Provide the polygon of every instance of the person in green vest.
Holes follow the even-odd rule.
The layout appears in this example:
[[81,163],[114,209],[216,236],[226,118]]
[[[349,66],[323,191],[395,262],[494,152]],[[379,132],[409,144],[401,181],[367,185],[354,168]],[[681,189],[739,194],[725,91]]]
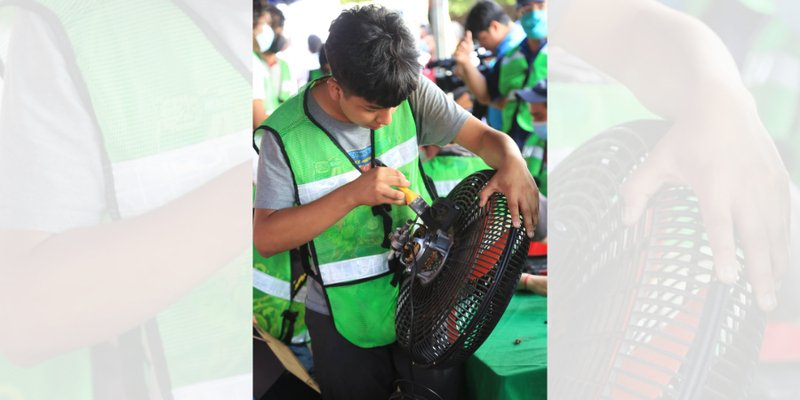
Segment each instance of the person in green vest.
[[536,180],[537,185],[540,189],[541,193],[547,196],[547,80],[541,80],[532,88],[518,91],[516,95],[520,101],[527,102],[529,111],[533,118],[535,134],[528,137],[523,148],[522,153],[528,165],[529,170]]
[[470,92],[474,94],[478,102],[488,106],[486,118],[489,125],[498,130],[503,130],[502,107],[492,103],[492,98],[487,89],[486,76],[472,65],[472,39],[476,40],[481,47],[493,53],[495,59],[490,62],[490,73],[500,66],[495,62],[525,39],[525,33],[521,25],[514,23],[511,18],[498,3],[493,0],[481,0],[470,9],[465,24],[466,35],[469,39],[469,44],[465,43],[456,50],[453,56],[456,66],[454,71],[465,83]]
[[[494,191],[508,196],[514,227],[523,227],[532,235],[538,214],[538,190],[517,148],[507,135],[489,127],[459,107],[420,72],[414,40],[399,14],[374,5],[345,9],[331,24],[326,48],[332,75],[310,83],[273,113],[258,130],[264,131],[259,161],[253,237],[256,248],[266,259],[296,248],[309,277],[305,319],[313,345],[315,375],[325,399],[366,399],[389,398],[396,378],[411,376],[410,360],[396,345],[394,321],[398,292],[389,269],[387,233],[414,217],[397,187],[408,187],[430,202],[432,193],[426,186],[419,168],[418,144],[440,146],[454,141],[475,153],[498,171],[479,196],[483,205]],[[419,395],[424,385],[446,398],[461,398],[460,368],[413,372]]]
[[269,86],[270,90],[265,94],[265,109],[268,115],[272,113],[279,106],[290,97],[297,92],[297,86],[291,75],[289,65],[285,60],[277,55],[287,47],[287,40],[282,34],[278,34],[269,49],[262,53],[262,57],[269,71]]
[[283,34],[285,23],[285,16],[281,10],[272,5],[268,5],[265,9],[269,17],[269,25],[274,32],[274,38],[271,43],[266,49],[262,50],[261,57],[269,73],[265,87],[265,99],[264,103],[265,111],[267,115],[271,114],[276,108],[292,95],[297,92],[297,86],[291,74],[289,66],[287,62],[278,56],[279,53],[285,50],[288,45],[288,41]]
[[269,88],[269,72],[261,57],[261,53],[270,47],[274,39],[274,32],[269,24],[270,16],[262,5],[260,1],[253,1],[253,30],[252,53],[253,99],[252,105],[253,125],[253,130],[265,120],[267,116],[265,105],[266,93],[271,92]]
[[[525,141],[533,132],[532,119],[527,107],[514,96],[516,90],[532,87],[535,83],[547,77],[547,23],[546,2],[542,0],[517,0],[517,15],[527,37],[500,56],[485,78],[477,72],[477,68],[468,61],[473,48],[472,35],[468,33],[459,44],[454,55],[460,69],[458,72],[470,83],[471,90],[478,95],[479,101],[489,98],[491,105],[502,110],[502,121],[501,130],[509,134],[521,149]],[[482,38],[476,37],[480,43]]]

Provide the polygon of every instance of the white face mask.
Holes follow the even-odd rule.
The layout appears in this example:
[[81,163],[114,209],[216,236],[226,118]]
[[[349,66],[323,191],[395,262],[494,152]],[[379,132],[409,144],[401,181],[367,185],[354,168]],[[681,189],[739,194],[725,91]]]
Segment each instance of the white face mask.
[[260,52],[263,52],[270,48],[274,39],[274,32],[268,24],[264,24],[261,33],[256,36],[256,40],[258,44]]
[[542,122],[540,123],[535,123],[533,124],[534,132],[541,138],[545,140],[547,140],[547,124],[546,122]]

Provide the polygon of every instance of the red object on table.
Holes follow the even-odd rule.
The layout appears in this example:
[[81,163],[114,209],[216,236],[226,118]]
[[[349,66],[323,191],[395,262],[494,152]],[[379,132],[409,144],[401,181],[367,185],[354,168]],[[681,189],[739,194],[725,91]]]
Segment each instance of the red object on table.
[[529,248],[528,255],[529,257],[546,256],[547,254],[547,247],[548,247],[546,242],[532,242]]

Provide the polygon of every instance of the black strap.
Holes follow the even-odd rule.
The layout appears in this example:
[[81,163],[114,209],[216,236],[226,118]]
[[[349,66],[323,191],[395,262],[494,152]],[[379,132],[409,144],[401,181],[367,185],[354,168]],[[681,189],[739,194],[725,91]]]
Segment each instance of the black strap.
[[392,207],[388,204],[383,204],[381,205],[377,205],[372,207],[372,212],[373,216],[381,216],[384,230],[383,241],[381,245],[384,248],[389,249],[390,245],[389,234],[390,236],[393,223],[392,218],[390,212]]
[[434,182],[432,178],[425,172],[421,158],[418,157],[418,166],[421,177],[424,185],[431,197],[434,201],[440,198]]
[[[305,284],[308,276],[305,271],[306,267],[304,266],[301,249],[294,249],[290,251],[291,266],[290,293],[289,306],[281,314],[282,319],[281,326],[281,330],[278,339],[288,345],[291,344],[291,341],[294,336],[295,324],[299,313],[290,308],[297,295]],[[294,266],[298,264],[302,266],[303,272],[296,271]]]
[[256,154],[260,155],[260,151],[258,146],[256,142],[256,134],[261,127],[259,127],[255,129],[252,134],[252,145],[256,153]]

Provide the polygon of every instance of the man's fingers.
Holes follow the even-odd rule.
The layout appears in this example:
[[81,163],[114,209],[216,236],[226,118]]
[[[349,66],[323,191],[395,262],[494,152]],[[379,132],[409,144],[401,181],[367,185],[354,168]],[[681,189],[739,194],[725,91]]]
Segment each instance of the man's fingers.
[[[791,213],[791,199],[788,184],[785,190],[779,189],[774,192],[769,192],[773,195],[776,195],[781,204],[777,207],[768,207],[763,209],[763,213],[766,221],[766,228],[769,239],[770,251],[772,263],[772,270],[777,284],[789,268],[790,256],[790,230],[792,218]],[[775,201],[764,200],[764,204],[769,204]]]
[[519,212],[523,219],[523,223],[525,227],[528,238],[532,238],[534,233],[536,222],[538,218],[538,214],[532,211],[530,204],[526,201],[520,202],[520,207]]
[[739,264],[736,254],[736,248],[733,219],[729,212],[730,208],[729,204],[718,201],[720,199],[709,198],[698,194],[700,200],[700,206],[704,228],[708,236],[709,244],[712,250],[715,272],[719,280],[728,284],[734,284],[737,280],[738,276]]
[[484,207],[487,203],[490,196],[496,191],[490,181],[484,189],[480,192],[479,197],[479,205],[480,207]]
[[382,197],[384,197],[387,203],[402,205],[406,204],[405,203],[405,194],[400,191],[387,186],[380,193]]
[[758,306],[765,311],[770,311],[775,308],[776,302],[773,273],[771,267],[771,259],[769,249],[768,237],[763,228],[763,221],[759,221],[759,217],[753,217],[752,209],[737,214],[737,229],[745,257],[745,270],[755,293]]
[[665,171],[661,154],[654,151],[648,158],[631,176],[622,186],[620,190],[624,205],[624,211],[623,222],[627,225],[632,225],[637,222],[646,207],[649,200],[661,187],[664,183]]
[[518,202],[515,198],[507,197],[508,205],[512,220],[512,225],[516,228],[521,228],[520,217],[520,208]]

